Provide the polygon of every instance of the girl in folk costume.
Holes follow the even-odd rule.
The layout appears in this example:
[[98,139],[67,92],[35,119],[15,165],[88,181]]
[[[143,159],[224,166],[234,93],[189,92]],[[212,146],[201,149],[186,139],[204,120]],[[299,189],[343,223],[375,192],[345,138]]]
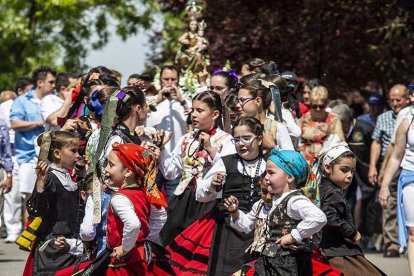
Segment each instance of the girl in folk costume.
[[[305,184],[309,171],[306,161],[299,152],[273,149],[269,158],[266,164],[266,169],[267,173],[265,179],[268,185],[268,192],[273,193],[272,204],[272,208],[269,212],[267,221],[266,234],[266,241],[260,253],[261,256],[255,264],[255,275],[312,275],[312,266],[310,248],[310,244],[308,238],[319,231],[326,224],[326,216],[297,189]],[[254,222],[251,215],[249,216],[238,210],[238,201],[235,197],[231,197],[225,200],[225,206],[231,215],[232,225],[240,230],[248,232],[253,229]]]
[[[246,248],[253,242],[253,234],[244,235],[231,228],[229,224],[229,215],[223,207],[223,199],[232,195],[236,197],[240,203],[240,209],[247,213],[252,209],[253,203],[260,199],[258,182],[260,177],[265,173],[266,165],[261,148],[263,136],[263,127],[258,119],[251,117],[239,118],[235,124],[233,130],[233,141],[235,145],[237,153],[232,155],[225,156],[218,160],[205,176],[200,184],[197,188],[196,199],[201,202],[218,202],[218,207],[212,215],[216,222],[214,229],[209,230],[214,233],[211,245],[210,262],[208,271],[212,275],[230,275],[239,269],[249,259],[249,256],[244,256]],[[206,228],[205,232],[210,232]]]
[[[87,143],[92,153],[91,157],[100,155],[99,161],[97,161],[98,173],[104,188],[101,190],[101,184],[95,179],[93,189],[93,195],[87,199],[85,211],[85,217],[81,226],[80,234],[83,240],[88,241],[97,240],[97,255],[101,254],[106,247],[106,214],[111,197],[117,189],[117,187],[112,187],[106,177],[104,172],[107,161],[107,157],[112,149],[112,144],[116,142],[121,144],[128,143],[141,144],[142,140],[135,130],[138,126],[144,125],[147,115],[147,106],[144,93],[137,86],[132,86],[116,90],[112,95],[109,101],[109,106],[114,105],[113,111],[111,107],[106,109],[110,112],[104,115],[103,122],[109,122],[109,125],[103,125],[99,132],[100,137],[98,141],[103,140],[103,149],[101,154],[96,152],[98,140],[93,143]],[[159,223],[153,225],[149,236],[151,240],[156,240],[166,218],[166,210],[163,208],[155,208],[153,205],[151,215],[153,220],[159,219]],[[114,128],[110,127],[114,117],[118,118]],[[95,101],[95,109],[102,109],[96,107],[100,105]],[[109,116],[110,120],[105,119]],[[92,164],[96,163],[92,161]]]
[[193,126],[195,130],[183,136],[178,142],[176,147],[172,153],[164,149],[161,154],[161,162],[159,168],[166,179],[174,179],[181,175],[181,179],[175,191],[168,210],[168,218],[164,227],[161,232],[161,238],[165,245],[169,245],[174,239],[180,233],[195,221],[212,210],[215,204],[208,204],[197,202],[195,198],[195,192],[197,187],[201,182],[203,176],[221,156],[231,154],[235,152],[235,148],[231,141],[231,135],[220,129],[217,124],[220,120],[222,109],[220,96],[214,92],[208,91],[197,95],[193,98],[191,115]]
[[319,246],[324,255],[328,258],[329,263],[346,275],[386,275],[363,257],[363,251],[358,245],[361,237],[354,224],[351,211],[345,198],[344,190],[351,184],[356,164],[356,158],[345,142],[341,143],[334,143],[323,148],[317,158],[317,162],[314,166],[317,170],[316,178],[320,183],[320,202],[321,210],[327,215],[327,224],[322,230],[322,236]]
[[109,249],[113,250],[110,263],[106,275],[151,275],[152,273],[147,264],[146,253],[144,247],[144,242],[150,233],[151,224],[159,222],[151,220],[151,205],[160,208],[167,206],[165,199],[158,190],[155,184],[156,166],[156,158],[152,152],[140,146],[133,144],[114,144],[113,148],[108,157],[108,163],[106,169],[110,185],[120,189],[112,196],[107,213],[107,245]]
[[[79,190],[77,185],[72,179],[68,170],[74,169],[80,157],[78,153],[79,139],[72,133],[61,131],[56,131],[42,135],[38,139],[44,143],[43,148],[49,143],[50,147],[47,159],[51,164],[45,161],[39,161],[37,169],[37,178],[35,187],[32,194],[27,203],[27,209],[30,216],[42,218],[42,222],[36,232],[36,239],[34,243],[25,268],[24,275],[49,275],[54,274],[61,269],[73,265],[82,253],[82,241],[78,238],[79,226],[81,219],[80,205],[81,201]],[[84,168],[83,171],[77,171],[78,178],[84,174]]]
[[267,117],[266,113],[268,112],[272,100],[272,96],[268,88],[264,87],[258,79],[250,83],[242,85],[238,93],[238,106],[240,109],[242,117],[250,116],[259,119],[264,126],[264,148],[269,150],[277,145],[280,149],[287,150],[294,150],[292,142],[287,129],[285,125]]

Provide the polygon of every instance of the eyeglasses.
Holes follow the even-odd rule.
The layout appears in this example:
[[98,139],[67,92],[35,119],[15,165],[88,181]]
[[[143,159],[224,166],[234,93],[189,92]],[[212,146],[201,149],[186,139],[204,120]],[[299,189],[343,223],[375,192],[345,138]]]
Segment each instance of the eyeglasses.
[[243,143],[245,145],[250,143],[254,141],[257,137],[258,136],[254,136],[248,135],[249,136],[245,136],[235,137],[230,140],[235,144],[239,143]]
[[325,108],[325,104],[321,105],[311,105],[311,108],[316,110],[319,109],[323,110]]
[[242,98],[244,97],[241,97],[237,98],[237,100],[241,107],[244,107],[245,104],[252,100],[256,99],[256,97],[248,97]]
[[221,91],[225,89],[227,87],[215,86],[209,86],[209,88],[208,86],[209,90],[216,91]]

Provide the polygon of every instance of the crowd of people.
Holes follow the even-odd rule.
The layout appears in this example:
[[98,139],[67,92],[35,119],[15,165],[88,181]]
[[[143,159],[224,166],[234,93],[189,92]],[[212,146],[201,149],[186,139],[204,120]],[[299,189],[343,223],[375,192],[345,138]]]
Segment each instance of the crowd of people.
[[122,76],[117,71],[101,66],[92,68],[86,74],[58,73],[50,67],[40,67],[34,71],[31,78],[23,77],[17,81],[15,91],[3,91],[0,96],[0,176],[2,232],[7,243],[17,243],[21,249],[30,251],[23,275],[359,275],[386,275],[363,256],[365,251],[381,251],[387,259],[407,253],[411,274],[414,275],[414,209],[410,201],[414,198],[414,111],[414,85],[396,84],[386,93],[373,81],[364,90],[333,94],[320,80],[298,78],[293,72],[280,72],[274,62],[255,58],[244,63],[239,74],[232,70],[216,70],[212,73],[200,72],[197,76],[201,85],[192,97],[179,84],[180,70],[172,65],[162,66],[159,76],[159,88],[151,73],[129,75],[126,87],[121,87]]

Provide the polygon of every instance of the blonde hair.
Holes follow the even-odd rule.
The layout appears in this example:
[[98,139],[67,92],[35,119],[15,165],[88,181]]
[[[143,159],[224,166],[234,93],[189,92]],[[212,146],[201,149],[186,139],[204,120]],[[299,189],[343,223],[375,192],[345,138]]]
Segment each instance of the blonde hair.
[[322,101],[326,102],[329,96],[327,88],[323,86],[316,86],[311,90],[310,97],[310,101],[313,102]]

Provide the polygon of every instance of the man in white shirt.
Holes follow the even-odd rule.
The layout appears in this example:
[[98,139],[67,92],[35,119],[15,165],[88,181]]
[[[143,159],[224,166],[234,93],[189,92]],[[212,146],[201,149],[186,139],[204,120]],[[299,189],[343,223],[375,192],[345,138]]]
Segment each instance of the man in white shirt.
[[16,159],[14,155],[14,131],[11,127],[10,122],[10,110],[15,98],[17,97],[16,93],[12,91],[3,91],[0,96],[0,119],[5,121],[9,131],[10,143],[12,151],[13,170],[12,173],[12,184],[10,192],[4,194],[3,218],[5,227],[8,236],[4,239],[6,243],[14,243],[18,236],[19,236],[22,229],[21,213],[22,203],[22,196],[19,190],[19,180],[18,175],[19,167]]
[[[173,66],[165,66],[161,68],[160,79],[161,88],[158,94],[157,105],[157,112],[151,112],[145,125],[149,127],[154,127],[158,130],[162,129],[171,133],[172,134],[170,142],[165,147],[171,152],[173,151],[179,138],[188,132],[187,131],[186,114],[189,110],[188,104],[182,95],[178,86],[179,78],[178,70]],[[178,185],[179,179],[168,181],[159,173],[157,177],[157,183],[160,189],[164,183],[167,193],[169,199],[172,196],[175,188]]]
[[159,91],[156,104],[157,112],[151,112],[145,125],[149,127],[154,127],[158,130],[163,130],[173,133],[170,142],[165,146],[171,151],[174,149],[178,139],[187,133],[186,114],[189,111],[187,102],[182,95],[178,86],[179,77],[177,69],[173,66],[165,66],[161,69],[160,78],[161,89]]
[[44,120],[47,124],[46,130],[58,130],[61,128],[58,126],[57,117],[66,117],[69,110],[72,104],[72,90],[77,86],[77,80],[74,74],[68,73],[59,73],[56,78],[55,91],[56,89],[57,94],[52,93],[44,97],[41,102],[41,113]]

